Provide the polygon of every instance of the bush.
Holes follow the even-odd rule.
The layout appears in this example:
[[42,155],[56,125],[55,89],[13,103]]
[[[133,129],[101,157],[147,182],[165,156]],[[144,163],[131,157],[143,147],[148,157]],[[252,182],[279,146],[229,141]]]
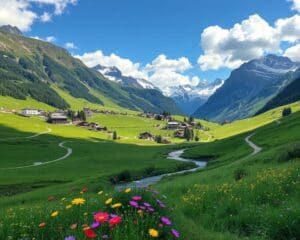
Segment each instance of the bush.
[[238,181],[242,179],[248,175],[245,169],[236,169],[234,172],[234,178],[237,182]]
[[279,152],[281,152],[278,156],[277,160],[280,162],[285,162],[293,159],[300,158],[300,143],[295,143],[286,147]]
[[289,106],[288,108],[284,108],[282,112],[282,117],[288,116],[288,115],[292,114],[292,110]]

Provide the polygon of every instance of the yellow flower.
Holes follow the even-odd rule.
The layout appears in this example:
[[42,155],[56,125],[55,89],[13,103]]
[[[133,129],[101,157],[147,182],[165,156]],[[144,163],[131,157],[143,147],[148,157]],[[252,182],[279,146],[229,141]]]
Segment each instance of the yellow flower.
[[105,204],[108,205],[112,203],[113,198],[110,198],[106,200]]
[[100,195],[104,192],[102,191],[100,191],[96,194]]
[[51,217],[57,217],[59,213],[58,211],[54,211],[51,215]]
[[123,191],[126,193],[127,193],[131,192],[131,188],[128,188]]
[[138,213],[142,218],[143,214],[143,210],[139,209],[138,212]]
[[67,209],[73,208],[72,207],[71,203],[70,205],[67,205],[66,208]]
[[151,237],[155,237],[155,238],[159,236],[159,234],[157,230],[153,229],[149,229],[148,232]]
[[85,199],[83,198],[76,198],[72,200],[72,204],[75,205],[83,205],[85,203]]
[[111,208],[113,208],[113,209],[121,207],[123,205],[120,203],[116,203],[112,205]]

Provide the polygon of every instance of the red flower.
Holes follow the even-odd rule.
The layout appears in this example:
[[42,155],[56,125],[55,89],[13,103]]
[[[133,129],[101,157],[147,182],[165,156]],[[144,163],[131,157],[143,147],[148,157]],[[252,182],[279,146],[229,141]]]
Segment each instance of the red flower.
[[112,226],[117,225],[122,222],[122,218],[119,216],[116,216],[112,217],[109,221],[109,225]]
[[109,217],[108,213],[104,212],[98,212],[100,213],[96,213],[94,216],[94,220],[98,222],[103,223],[108,221]]
[[81,193],[86,193],[87,192],[87,188],[83,188],[81,191]]
[[88,229],[84,231],[85,236],[88,238],[96,238],[97,237],[96,233],[92,230],[90,229]]
[[50,201],[54,201],[55,199],[55,197],[51,196],[49,196],[48,199],[49,203]]

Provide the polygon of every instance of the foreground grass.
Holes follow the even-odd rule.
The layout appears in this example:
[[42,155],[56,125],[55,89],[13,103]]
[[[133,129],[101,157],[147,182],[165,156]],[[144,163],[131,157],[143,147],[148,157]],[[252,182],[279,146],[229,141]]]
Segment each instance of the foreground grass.
[[100,239],[131,240],[150,239],[154,238],[161,239],[174,239],[180,237],[180,232],[176,229],[176,222],[174,222],[172,217],[174,209],[166,204],[163,196],[156,191],[149,189],[142,191],[134,191],[127,189],[120,193],[107,193],[102,190],[95,194],[87,193],[88,189],[84,188],[80,193],[67,192],[63,198],[57,198],[54,196],[48,196],[48,200],[41,204],[34,206],[25,206],[11,208],[1,212],[0,229],[0,239],[45,239],[49,240],[66,239],[70,240],[81,239]]
[[275,122],[257,130],[252,140],[264,148],[260,154],[251,157],[245,158],[251,151],[243,140],[247,134],[234,137],[199,146],[186,152],[187,156],[198,158],[205,156],[214,156],[215,160],[210,163],[207,169],[190,175],[167,179],[159,185],[159,189],[169,195],[173,203],[179,206],[183,219],[191,219],[192,223],[181,221],[181,227],[185,233],[194,235],[191,239],[212,239],[201,230],[190,229],[192,224],[211,231],[223,233],[230,232],[239,238],[245,237],[251,239],[300,239],[299,227],[300,219],[300,205],[298,200],[300,196],[300,164],[299,160],[300,156],[299,136],[300,128],[299,122],[300,114],[296,113],[291,116],[280,120],[280,124]]

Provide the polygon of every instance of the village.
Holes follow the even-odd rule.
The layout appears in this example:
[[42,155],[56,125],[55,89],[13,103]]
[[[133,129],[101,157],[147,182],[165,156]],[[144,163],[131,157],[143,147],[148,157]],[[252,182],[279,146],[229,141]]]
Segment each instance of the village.
[[[72,125],[94,131],[104,132],[110,135],[113,140],[119,139],[116,131],[109,130],[107,127],[94,122],[88,122],[87,119],[96,114],[113,115],[129,115],[156,120],[161,122],[154,125],[153,127],[161,130],[172,131],[172,137],[182,139],[189,141],[199,141],[198,130],[207,131],[208,129],[202,125],[199,121],[195,121],[192,117],[186,118],[182,121],[175,120],[168,112],[158,113],[146,112],[137,114],[107,110],[91,109],[86,107],[79,111],[65,110],[57,110],[53,112],[48,112],[33,108],[25,108],[20,111],[1,109],[2,112],[9,112],[17,114],[24,117],[41,117],[50,124],[57,124]],[[136,137],[141,140],[152,141],[162,144],[170,144],[171,142],[169,138],[163,137],[160,135],[156,135],[148,131],[142,132]]]

